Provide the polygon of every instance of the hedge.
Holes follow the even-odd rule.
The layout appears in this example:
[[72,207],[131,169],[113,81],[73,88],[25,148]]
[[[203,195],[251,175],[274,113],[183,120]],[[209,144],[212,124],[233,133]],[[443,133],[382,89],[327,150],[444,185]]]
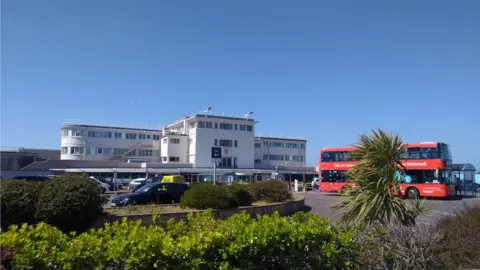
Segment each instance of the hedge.
[[2,228],[15,224],[19,225],[25,223],[31,224],[42,221],[55,226],[64,231],[81,231],[85,229],[103,213],[102,205],[104,201],[99,187],[88,179],[88,175],[84,174],[67,174],[55,177],[51,180],[43,182],[35,182],[19,180],[14,180],[2,181],[2,186],[0,194],[1,204]]
[[182,207],[187,207],[199,209],[206,209],[210,208],[215,209],[225,209],[234,207],[230,195],[225,187],[218,186],[206,183],[199,183],[192,186],[187,190],[181,198],[180,202]]
[[281,217],[277,214],[260,216],[256,220],[244,213],[233,216],[225,220],[215,220],[210,211],[200,214],[189,214],[187,222],[156,222],[156,225],[146,227],[137,222],[125,220],[106,225],[104,229],[97,229],[79,235],[63,233],[59,230],[44,223],[11,227],[9,231],[2,233],[1,238],[2,247],[6,249],[11,248],[14,252],[12,265],[16,268],[45,269],[348,269],[352,267],[352,260],[355,248],[354,233],[347,231],[342,231],[331,225],[329,220],[313,214],[298,213],[291,217]]
[[267,181],[255,182],[247,185],[255,201],[265,201],[270,203],[287,201],[291,199],[291,193],[287,183],[283,181],[279,180],[265,180]]

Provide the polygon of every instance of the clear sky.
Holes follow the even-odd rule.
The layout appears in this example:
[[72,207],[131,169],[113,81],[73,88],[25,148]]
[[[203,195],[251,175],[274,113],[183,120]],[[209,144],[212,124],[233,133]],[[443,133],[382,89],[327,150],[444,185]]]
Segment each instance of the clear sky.
[[279,136],[302,136],[308,140],[308,164],[318,164],[318,150],[323,147],[347,146],[355,142],[360,134],[375,128],[382,128],[401,135],[405,142],[440,141],[451,144],[454,162],[472,162],[480,169],[479,133],[480,129],[480,1],[407,0],[403,1],[323,1],[249,0],[245,1],[89,0],[75,1],[55,0],[3,0],[1,14],[1,80],[1,145],[46,148],[60,148],[60,127],[64,120],[77,119],[90,124],[141,124],[162,125],[212,106],[212,112],[239,117],[251,110],[258,122],[256,134]]

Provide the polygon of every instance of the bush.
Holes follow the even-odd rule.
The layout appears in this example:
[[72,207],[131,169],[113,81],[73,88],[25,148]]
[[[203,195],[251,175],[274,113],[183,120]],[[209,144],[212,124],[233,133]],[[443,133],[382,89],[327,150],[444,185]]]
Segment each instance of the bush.
[[364,224],[357,225],[355,229],[355,239],[358,249],[356,249],[353,261],[355,262],[354,268],[359,270],[364,269],[390,269],[394,270],[423,269],[444,269],[441,267],[438,268],[433,265],[437,259],[437,255],[433,252],[433,247],[440,238],[440,234],[430,228],[423,226],[411,227],[390,225],[388,228],[382,227],[378,223],[367,226]]
[[102,206],[105,201],[101,194],[100,188],[88,179],[88,175],[84,174],[66,174],[45,183],[45,185],[38,199],[36,215],[38,220],[55,226],[64,231],[82,231],[89,227],[104,211]]
[[14,249],[13,264],[18,269],[195,269],[348,269],[352,267],[351,255],[356,248],[352,232],[341,232],[326,219],[314,214],[299,213],[291,217],[281,217],[277,214],[270,216],[261,216],[255,219],[244,213],[233,216],[225,220],[215,220],[210,211],[200,214],[189,214],[187,222],[160,222],[148,227],[140,225],[139,221],[135,222],[125,220],[108,225],[103,229],[94,230],[78,235],[67,235],[56,229],[44,224],[33,226],[14,227],[0,236],[2,246]]
[[287,184],[280,180],[266,180],[268,181],[255,182],[248,185],[250,191],[255,202],[256,201],[265,201],[270,203],[287,201],[291,199],[291,193],[289,188]]
[[439,221],[436,228],[443,236],[435,247],[434,251],[437,255],[437,261],[447,269],[480,269],[480,257],[478,256],[480,249],[480,241],[478,240],[480,235],[480,204],[478,204],[471,206],[467,206],[455,216],[446,217]]
[[248,206],[252,204],[253,200],[253,198],[247,186],[242,184],[233,184],[229,186],[226,186],[228,192],[229,192],[232,201],[232,206],[238,207],[239,206]]
[[187,207],[199,209],[206,209],[210,208],[215,209],[224,209],[236,207],[232,205],[232,200],[226,188],[206,183],[199,183],[189,187],[189,188],[181,198],[180,202],[182,207]]
[[1,183],[0,195],[1,207],[1,227],[6,229],[9,225],[27,223],[32,224],[36,222],[35,214],[38,196],[45,184],[44,182],[37,182],[17,180],[3,180]]

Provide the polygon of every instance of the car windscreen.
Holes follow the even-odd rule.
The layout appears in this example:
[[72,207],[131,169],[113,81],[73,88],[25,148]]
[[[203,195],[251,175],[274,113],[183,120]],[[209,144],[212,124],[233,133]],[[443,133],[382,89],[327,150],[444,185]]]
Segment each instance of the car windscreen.
[[133,192],[135,193],[144,193],[149,192],[152,187],[156,186],[156,184],[148,184],[140,188],[138,188],[138,189]]

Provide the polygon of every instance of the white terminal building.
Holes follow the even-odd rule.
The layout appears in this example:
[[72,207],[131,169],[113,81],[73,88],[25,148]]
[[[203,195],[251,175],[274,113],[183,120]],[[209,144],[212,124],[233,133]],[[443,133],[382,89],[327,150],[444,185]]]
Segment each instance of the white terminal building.
[[[310,181],[317,173],[314,167],[306,167],[306,139],[255,136],[255,126],[257,122],[250,118],[251,112],[243,117],[229,117],[210,114],[209,109],[201,113],[189,116],[162,127],[146,129],[113,126],[64,123],[61,129],[61,160],[37,161],[21,169],[23,174],[29,173],[33,175],[44,174],[59,174],[71,172],[84,172],[94,176],[122,181],[159,175],[184,175],[187,182],[211,181],[216,173],[221,182],[226,179],[259,181],[274,177],[290,181],[297,180]],[[222,157],[216,163],[216,171],[212,158],[212,147],[220,148]]]
[[249,119],[249,113],[244,117],[230,117],[205,114],[195,114],[158,129],[144,129],[120,127],[74,124],[63,124],[61,131],[61,160],[116,161],[134,163],[151,162],[165,164],[178,165],[183,168],[186,163],[193,168],[212,168],[211,147],[220,147],[222,151],[222,160],[216,164],[218,169],[268,169],[280,166],[296,168],[301,167],[306,167],[306,140],[301,139],[255,136],[255,127],[256,121]]

